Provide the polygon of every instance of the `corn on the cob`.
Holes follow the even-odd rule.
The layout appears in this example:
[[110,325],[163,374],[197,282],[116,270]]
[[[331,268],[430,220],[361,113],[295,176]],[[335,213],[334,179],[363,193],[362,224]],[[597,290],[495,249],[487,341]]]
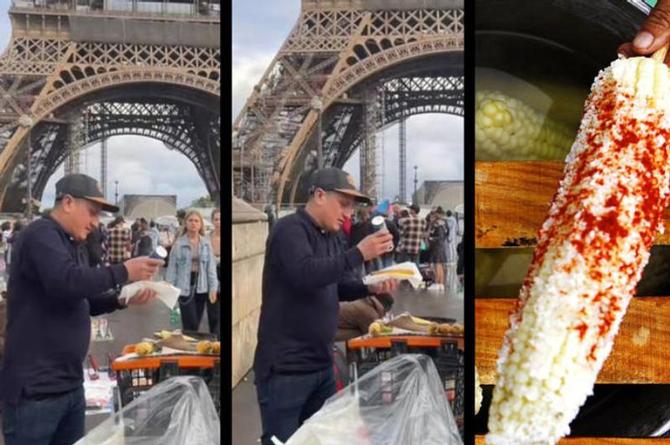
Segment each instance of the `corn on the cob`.
[[135,345],[135,351],[139,356],[147,355],[151,354],[157,350],[156,344],[155,343],[147,342],[140,342]]
[[563,178],[538,237],[538,243],[499,355],[498,376],[489,417],[488,443],[493,445],[554,444],[569,431],[569,424],[592,391],[598,373],[611,350],[614,337],[649,256],[649,251],[657,234],[662,230],[662,213],[668,202],[670,180],[667,145],[670,141],[670,79],[667,66],[648,58],[633,58],[614,62],[596,78],[587,102],[580,129],[568,158]]
[[476,366],[475,367],[475,415],[480,411],[481,405],[483,397],[482,390],[480,383]]
[[371,336],[378,336],[382,335],[389,334],[393,331],[392,327],[388,326],[381,321],[375,321],[369,325],[368,331]]
[[515,159],[534,160],[563,160],[570,148],[572,142],[573,132],[566,126],[545,117],[521,101],[496,91],[484,90],[476,93],[475,136],[477,159],[482,160],[511,160]]

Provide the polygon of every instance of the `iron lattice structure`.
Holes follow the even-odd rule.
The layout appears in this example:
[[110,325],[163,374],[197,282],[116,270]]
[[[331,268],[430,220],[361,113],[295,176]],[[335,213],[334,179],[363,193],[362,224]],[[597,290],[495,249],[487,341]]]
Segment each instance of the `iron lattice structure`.
[[301,200],[302,182],[322,159],[322,165],[342,167],[356,149],[361,148],[362,189],[375,196],[377,164],[375,131],[415,114],[439,112],[463,116],[463,0],[411,0],[401,1],[357,0],[303,0],[301,14],[296,24],[234,122],[233,131],[233,186],[235,195],[251,202],[293,203]]
[[[50,176],[64,163],[70,172],[78,169],[78,153],[82,148],[115,135],[144,135],[160,140],[168,147],[179,151],[194,163],[210,194],[217,200],[220,195],[220,153],[219,130],[220,63],[218,2],[164,0],[159,11],[147,10],[148,3],[137,0],[106,2],[83,0],[71,1],[57,0],[39,4],[16,0],[10,9],[12,36],[8,47],[0,59],[0,211],[22,211],[29,183],[34,197],[40,199]],[[114,162],[113,150],[105,162]]]

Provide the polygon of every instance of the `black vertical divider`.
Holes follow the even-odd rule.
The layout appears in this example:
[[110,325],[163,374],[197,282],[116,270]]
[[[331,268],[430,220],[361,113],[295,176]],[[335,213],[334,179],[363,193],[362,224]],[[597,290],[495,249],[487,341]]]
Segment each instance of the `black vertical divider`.
[[[223,176],[221,182],[221,215],[222,219],[221,242],[222,261],[221,270],[220,297],[222,301],[220,305],[220,326],[227,327],[228,331],[221,329],[221,382],[225,390],[220,390],[220,404],[221,444],[232,444],[232,389],[230,385],[232,378],[232,367],[231,363],[232,351],[232,241],[232,182],[230,177]],[[221,167],[221,172],[232,172],[232,152],[231,147],[232,121],[231,111],[232,95],[232,14],[233,2],[226,2],[228,9],[222,5],[221,12],[221,50],[224,55],[221,59],[221,95],[220,110],[221,114],[220,143],[222,153],[220,157]]]
[[474,248],[474,233],[475,161],[474,131],[475,91],[475,50],[474,46],[475,2],[471,0],[464,0],[464,7],[464,140],[464,200],[465,222],[463,239],[464,253],[464,315],[465,337],[465,371],[464,440],[465,444],[474,444],[474,359],[475,355],[474,304]]

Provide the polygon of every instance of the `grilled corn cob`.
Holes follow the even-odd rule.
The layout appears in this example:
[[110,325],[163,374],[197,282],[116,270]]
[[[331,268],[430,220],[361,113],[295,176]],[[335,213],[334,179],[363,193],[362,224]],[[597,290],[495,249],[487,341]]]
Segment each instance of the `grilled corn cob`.
[[201,354],[209,354],[212,348],[212,342],[204,340],[197,343],[196,347],[196,351]]
[[569,432],[569,424],[592,391],[598,373],[611,350],[614,338],[649,255],[654,238],[662,229],[662,211],[668,204],[670,178],[667,145],[670,141],[670,76],[665,65],[649,58],[638,57],[614,62],[599,74],[592,86],[579,132],[568,157],[564,175],[545,222],[539,232],[538,243],[499,355],[497,370],[498,375],[489,416],[487,443],[494,445],[553,444]]
[[140,342],[135,345],[135,352],[140,356],[152,354],[152,353],[156,352],[156,346],[154,343],[148,342]]
[[203,354],[220,354],[220,342],[214,342],[205,340],[197,343],[196,348],[196,352]]
[[376,321],[371,323],[369,327],[369,331],[368,331],[371,336],[378,336],[382,335],[389,334],[393,331],[393,328],[387,325],[380,321]]
[[563,159],[568,152],[572,142],[572,133],[568,127],[543,116],[532,108],[521,101],[496,91],[485,90],[476,93],[475,135],[477,155],[479,160],[502,160],[523,159],[552,160]]
[[476,366],[475,367],[475,415],[478,414],[479,410],[480,410],[483,397],[482,390],[480,383]]

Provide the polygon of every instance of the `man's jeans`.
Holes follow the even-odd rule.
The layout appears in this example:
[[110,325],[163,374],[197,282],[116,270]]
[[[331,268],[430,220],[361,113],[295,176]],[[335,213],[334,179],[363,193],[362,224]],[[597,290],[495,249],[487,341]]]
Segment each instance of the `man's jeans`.
[[85,404],[84,389],[81,387],[70,392],[58,396],[37,400],[22,399],[16,406],[5,402],[3,414],[3,432],[6,445],[71,445],[84,436],[85,432]]
[[273,445],[271,439],[273,435],[283,442],[287,441],[303,423],[321,408],[326,400],[336,393],[336,385],[332,366],[327,369],[319,372],[303,374],[282,374],[272,373],[266,380],[256,382],[258,400],[261,414],[263,433],[261,439],[262,445]]

